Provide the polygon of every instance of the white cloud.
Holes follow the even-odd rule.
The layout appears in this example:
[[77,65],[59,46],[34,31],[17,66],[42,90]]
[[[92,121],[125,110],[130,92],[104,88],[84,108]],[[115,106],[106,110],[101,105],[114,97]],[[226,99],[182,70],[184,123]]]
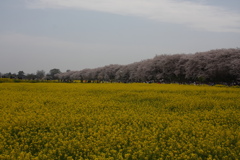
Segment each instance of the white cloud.
[[27,6],[31,8],[71,8],[78,9],[91,10],[111,13],[115,14],[137,16],[155,20],[157,21],[164,22],[182,24],[198,29],[210,31],[221,32],[240,32],[240,14],[223,8],[218,7],[210,6],[200,0],[201,1],[196,2],[192,2],[184,0],[26,0]]

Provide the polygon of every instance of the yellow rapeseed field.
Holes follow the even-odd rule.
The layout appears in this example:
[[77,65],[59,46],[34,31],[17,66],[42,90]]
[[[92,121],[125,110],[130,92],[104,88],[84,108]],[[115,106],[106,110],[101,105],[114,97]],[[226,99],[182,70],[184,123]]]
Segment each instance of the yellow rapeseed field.
[[123,159],[136,160],[161,159],[165,160],[186,159],[199,160],[204,159],[229,160],[240,159],[240,88],[236,88],[220,86],[203,86],[168,84],[123,84],[119,83],[111,84],[92,84],[72,83],[68,84],[60,83],[0,83],[0,160],[82,160],[104,159],[119,160]]

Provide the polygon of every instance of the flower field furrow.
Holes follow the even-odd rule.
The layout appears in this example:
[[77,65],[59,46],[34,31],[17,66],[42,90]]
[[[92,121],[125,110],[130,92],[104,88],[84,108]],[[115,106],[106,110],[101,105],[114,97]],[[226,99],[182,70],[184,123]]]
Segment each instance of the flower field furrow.
[[68,160],[91,159],[127,159],[131,160],[158,159],[217,159],[240,159],[240,88],[167,84],[87,84],[73,83],[69,84],[59,83],[50,84],[44,83],[39,83],[35,84],[25,83],[18,84],[14,83],[1,83],[0,88],[0,160]]

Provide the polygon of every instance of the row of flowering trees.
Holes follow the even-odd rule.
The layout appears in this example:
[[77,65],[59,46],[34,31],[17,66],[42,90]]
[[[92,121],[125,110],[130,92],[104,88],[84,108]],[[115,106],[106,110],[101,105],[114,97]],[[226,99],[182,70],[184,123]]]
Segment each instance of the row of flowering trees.
[[211,82],[216,83],[222,82],[227,83],[239,83],[240,77],[240,48],[234,49],[223,49],[213,50],[205,52],[201,52],[193,54],[158,55],[154,57],[154,58],[126,65],[121,65],[113,64],[102,67],[91,69],[85,69],[78,71],[70,71],[62,73],[56,74],[57,78],[63,81],[80,80],[86,80],[91,81],[95,80],[100,81],[108,81],[131,82],[144,82],[148,81],[155,82],[176,82],[183,83],[196,82],[207,83]]

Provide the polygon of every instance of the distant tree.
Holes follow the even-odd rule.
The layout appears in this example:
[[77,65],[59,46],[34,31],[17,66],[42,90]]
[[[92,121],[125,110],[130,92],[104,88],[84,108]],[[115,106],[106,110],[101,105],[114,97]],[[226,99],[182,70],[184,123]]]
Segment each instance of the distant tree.
[[129,80],[132,82],[139,82],[140,80],[140,78],[137,72],[137,70],[139,66],[141,63],[142,62],[136,62],[134,63],[133,63],[129,65],[128,66],[129,70],[130,68],[129,76]]
[[97,80],[111,81],[115,79],[116,74],[115,74],[118,70],[120,67],[120,65],[116,65],[112,64],[110,65],[109,65],[102,67],[97,68],[92,70],[94,73],[92,74],[94,79]]
[[2,73],[0,71],[0,78],[2,78]]
[[4,78],[12,78],[12,73],[10,72],[8,73],[6,73],[1,76]]
[[19,71],[17,76],[19,80],[20,79],[24,79],[25,77],[25,73],[23,71]]
[[38,70],[36,73],[36,78],[39,79],[43,79],[45,76],[45,71],[43,70]]
[[32,74],[27,74],[26,77],[26,79],[31,80],[35,80],[37,78],[35,74],[31,73]]
[[81,79],[82,80],[89,80],[89,73],[90,69],[84,69],[78,72],[80,73],[78,75]]
[[55,77],[57,77],[57,79],[61,80],[63,82],[71,82],[73,80],[78,80],[79,79],[77,75],[76,74],[75,75],[76,71],[69,71],[67,72],[55,74]]
[[158,55],[160,56],[155,56],[153,59],[153,69],[152,67],[154,75],[156,80],[159,81],[164,79],[165,78],[164,75],[163,71],[165,60],[167,56],[168,55]]
[[122,67],[116,72],[116,78],[118,81],[125,82],[129,81],[130,74],[129,65],[126,65]]
[[138,67],[137,71],[139,72],[140,71],[140,73],[139,73],[141,78],[139,78],[143,81],[150,81],[155,80],[155,75],[154,64],[152,59],[147,59],[149,60],[142,61]]
[[231,67],[230,73],[236,78],[234,79],[239,79],[240,81],[240,54],[238,59],[234,59],[231,63],[232,69]]
[[66,79],[67,78],[70,78],[72,80],[83,80],[82,77],[81,72],[79,71],[73,71],[69,72],[65,72],[69,74],[65,74]]
[[60,69],[57,69],[55,68],[50,70],[48,76],[47,74],[48,79],[50,79],[54,80],[58,78],[57,76],[54,76],[61,73]]
[[13,73],[10,78],[15,79],[17,79],[17,74],[15,73]]
[[186,82],[186,77],[185,79],[186,75],[186,66],[185,68],[187,61],[188,63],[189,57],[191,55],[186,55],[182,54],[177,64],[176,63],[176,68],[174,72],[175,76],[176,74],[177,80],[178,82],[183,83],[181,82]]

